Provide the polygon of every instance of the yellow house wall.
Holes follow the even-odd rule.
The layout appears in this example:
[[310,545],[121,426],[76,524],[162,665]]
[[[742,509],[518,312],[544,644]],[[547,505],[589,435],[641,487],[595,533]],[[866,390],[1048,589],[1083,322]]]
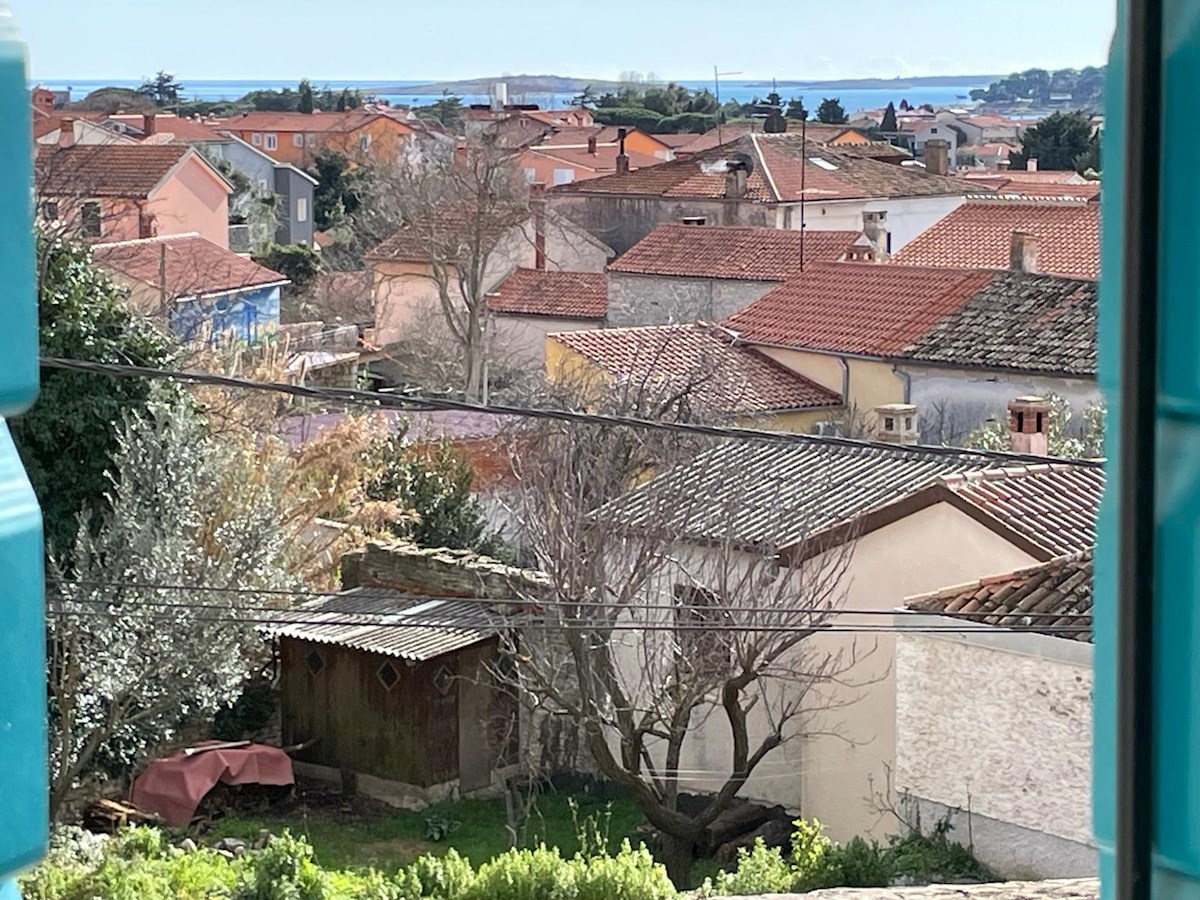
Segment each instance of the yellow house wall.
[[[884,404],[904,402],[904,381],[894,372],[891,364],[883,361],[844,358],[849,371],[847,404],[861,413]],[[842,392],[845,375],[841,360],[837,355],[784,348],[756,346],[761,352],[788,368],[799,373],[832,390]]]

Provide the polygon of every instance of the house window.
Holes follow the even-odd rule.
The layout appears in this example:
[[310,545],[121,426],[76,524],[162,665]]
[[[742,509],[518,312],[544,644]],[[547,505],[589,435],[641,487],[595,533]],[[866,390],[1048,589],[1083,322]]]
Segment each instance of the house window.
[[390,661],[385,661],[378,669],[376,673],[378,679],[385,689],[391,691],[400,680],[400,673]]
[[685,216],[680,220],[683,225],[696,226],[702,226],[707,224],[707,220],[705,216]]
[[308,203],[307,198],[298,198],[296,204],[296,221],[299,223],[303,223],[307,221],[308,215]]
[[315,147],[316,143],[315,135],[310,133],[305,133],[305,145],[310,148]]
[[936,127],[932,127],[930,130],[931,133],[936,134],[938,133],[938,129]]
[[553,174],[553,184],[558,185],[570,183],[574,181],[575,177],[574,169],[570,168],[555,168]]
[[528,167],[524,169],[524,174],[526,182],[530,184],[534,183],[536,176],[536,170],[533,168],[528,168]]
[[252,133],[251,137],[251,141],[252,145],[257,146],[262,146],[262,133]]
[[57,221],[59,218],[59,206],[58,201],[48,200],[43,202],[42,207],[43,217],[49,221]]
[[299,148],[303,148],[304,144],[305,137],[303,133],[298,132],[293,134],[293,146]]
[[86,201],[81,206],[80,210],[81,232],[86,237],[98,238],[102,236],[102,219],[100,203],[95,201]]
[[677,583],[674,589],[676,604],[677,647],[680,663],[695,672],[713,674],[721,672],[729,667],[732,645],[731,633],[720,626],[730,624],[730,616],[724,608],[727,603],[713,591]]
[[310,674],[315,675],[319,674],[325,668],[325,662],[323,656],[318,650],[314,648],[305,656],[305,665]]
[[884,417],[884,429],[889,432],[895,430],[895,422],[894,418],[890,417]]
[[269,133],[264,136],[265,143],[264,145],[266,150],[273,150],[277,148],[277,139],[276,135],[272,133]]
[[905,417],[905,427],[906,431],[911,431],[913,428],[913,420],[911,416],[907,416],[909,417]]
[[359,136],[359,150],[365,152],[370,149],[371,141],[371,136],[369,133],[365,133]]

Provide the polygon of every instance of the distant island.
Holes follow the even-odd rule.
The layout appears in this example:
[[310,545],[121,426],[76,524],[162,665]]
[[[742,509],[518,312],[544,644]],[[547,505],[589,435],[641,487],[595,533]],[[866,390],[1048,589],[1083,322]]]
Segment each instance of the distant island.
[[[489,93],[493,84],[505,82],[509,95],[579,93],[590,87],[593,93],[615,91],[623,85],[621,81],[549,75],[529,75],[522,74],[450,81],[414,83],[372,88],[381,95],[432,95],[439,94],[462,95],[481,95]],[[956,75],[950,76],[845,79],[837,80],[777,80],[774,84],[779,88],[814,90],[836,90],[938,87],[993,83],[1003,77],[995,75]],[[740,82],[750,87],[770,89],[772,81]],[[675,82],[691,83],[700,82],[704,79],[682,79]]]

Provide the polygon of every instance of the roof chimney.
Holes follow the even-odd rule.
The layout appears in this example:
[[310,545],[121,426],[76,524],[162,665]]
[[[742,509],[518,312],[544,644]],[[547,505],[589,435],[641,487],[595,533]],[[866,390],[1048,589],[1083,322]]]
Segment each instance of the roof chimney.
[[917,406],[911,404],[893,403],[875,407],[875,440],[882,442],[906,445],[912,445],[918,442]]
[[587,152],[592,155],[595,155],[597,151],[597,139],[595,135],[587,137]]
[[932,139],[925,142],[923,154],[926,171],[933,174],[947,175],[949,166],[949,142],[942,140]]
[[1029,158],[1026,162],[1027,171],[1032,172],[1038,172],[1038,158]]
[[1023,396],[1013,400],[1008,405],[1011,448],[1013,452],[1046,457],[1048,451],[1047,428],[1050,409],[1049,404],[1044,398],[1033,396]]
[[1011,236],[1010,253],[1010,269],[1015,272],[1034,274],[1038,273],[1038,240],[1036,236],[1030,233],[1014,229]]
[[863,224],[863,234],[871,244],[871,259],[876,262],[885,262],[890,258],[889,249],[889,235],[886,222],[887,213],[883,210],[867,211],[862,212]]
[[615,172],[618,174],[628,174],[629,170],[629,159],[625,152],[625,142],[627,131],[625,128],[618,128],[618,154],[615,160]]
[[62,148],[68,148],[74,146],[76,142],[76,137],[75,128],[76,118],[68,116],[61,119],[59,133],[58,146]]
[[746,196],[747,182],[747,172],[743,166],[731,166],[726,174],[725,187],[725,199],[742,199]]
[[143,122],[142,129],[144,136],[148,137],[156,133],[156,114],[152,112],[143,113]]
[[995,163],[997,170],[1003,172],[1009,170],[1012,161],[1006,157],[997,159],[996,164]]

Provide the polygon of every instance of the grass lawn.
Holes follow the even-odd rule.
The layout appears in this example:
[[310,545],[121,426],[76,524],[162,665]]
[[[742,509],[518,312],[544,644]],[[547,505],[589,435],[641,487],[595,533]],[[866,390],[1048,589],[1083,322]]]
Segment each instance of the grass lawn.
[[[228,836],[252,841],[263,828],[277,834],[286,828],[309,839],[318,861],[325,868],[338,869],[375,867],[390,872],[426,853],[440,854],[452,847],[477,866],[508,849],[503,800],[466,799],[434,805],[418,813],[381,807],[362,808],[302,807],[281,815],[267,814],[260,817],[229,816],[216,822],[204,840],[209,843]],[[590,816],[607,832],[613,850],[627,836],[636,844],[635,830],[645,821],[639,809],[628,799],[602,800],[591,795],[548,792],[541,795],[520,842],[523,847],[542,843],[558,847],[564,856],[572,856],[579,848],[578,830]],[[429,820],[454,822],[452,833],[440,841],[430,840],[427,834]],[[572,811],[570,800],[575,800],[576,810]]]

